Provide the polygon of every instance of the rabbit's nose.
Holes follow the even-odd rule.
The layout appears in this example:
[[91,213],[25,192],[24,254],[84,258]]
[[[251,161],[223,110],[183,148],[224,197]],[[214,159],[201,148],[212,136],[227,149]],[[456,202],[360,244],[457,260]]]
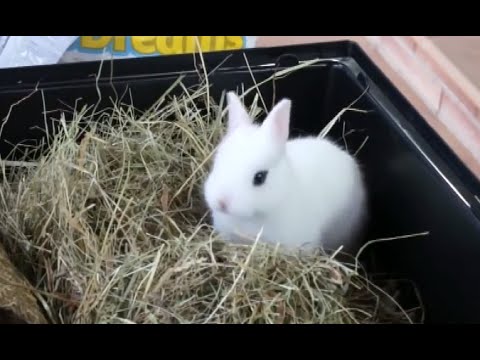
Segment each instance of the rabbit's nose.
[[218,200],[218,206],[220,210],[221,211],[225,213],[228,211],[228,206],[227,202],[225,198],[220,198],[222,199]]

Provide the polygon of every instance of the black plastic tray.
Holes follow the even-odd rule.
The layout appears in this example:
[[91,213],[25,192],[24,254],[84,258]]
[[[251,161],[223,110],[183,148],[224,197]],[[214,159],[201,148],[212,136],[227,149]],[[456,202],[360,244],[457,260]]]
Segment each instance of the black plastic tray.
[[[368,141],[358,155],[366,173],[371,199],[371,220],[368,239],[391,237],[429,231],[429,236],[379,243],[372,247],[379,269],[414,281],[420,290],[426,311],[426,322],[480,322],[480,291],[477,286],[480,279],[480,204],[474,197],[480,195],[480,183],[360,48],[357,44],[350,42],[334,42],[309,45],[252,49],[230,53],[223,52],[204,54],[205,71],[210,72],[211,92],[217,99],[224,90],[235,89],[244,84],[246,88],[254,85],[244,59],[246,55],[257,82],[270,76],[274,71],[303,61],[321,58],[321,62],[277,80],[274,90],[271,83],[260,87],[267,104],[272,105],[273,98],[289,97],[293,100],[292,125],[296,133],[318,133],[322,127],[368,87],[368,92],[354,107],[372,111],[366,114],[347,112],[342,118],[346,128],[340,123],[330,136],[343,144],[343,132],[358,130],[347,137],[349,150],[356,150],[368,134]],[[65,104],[79,107],[83,104],[94,104],[98,101],[97,84],[103,96],[99,107],[112,105],[108,97],[124,93],[128,87],[135,106],[141,109],[149,106],[182,74],[186,75],[185,84],[195,84],[198,79],[192,55],[173,56],[109,61],[103,63],[100,77],[96,78],[100,62],[92,62],[0,70],[0,118],[4,118],[10,110],[9,121],[5,124],[0,145],[0,155],[5,156],[14,145],[27,139],[38,139],[43,133],[34,127],[42,128],[45,123],[43,110],[65,109]],[[19,106],[10,106],[29,95]],[[41,90],[31,95],[36,86]],[[196,67],[202,65],[197,56]]]

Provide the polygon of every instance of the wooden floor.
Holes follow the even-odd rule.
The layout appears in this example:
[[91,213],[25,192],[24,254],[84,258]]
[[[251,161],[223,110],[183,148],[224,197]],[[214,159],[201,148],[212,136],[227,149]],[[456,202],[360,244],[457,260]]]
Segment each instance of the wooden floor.
[[473,83],[480,88],[480,36],[432,36],[431,39],[435,44],[466,76]]

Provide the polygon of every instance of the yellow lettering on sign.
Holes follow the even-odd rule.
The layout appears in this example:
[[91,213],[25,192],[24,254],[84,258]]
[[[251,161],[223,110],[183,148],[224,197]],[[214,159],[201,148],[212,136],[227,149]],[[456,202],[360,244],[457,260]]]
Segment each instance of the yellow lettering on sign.
[[243,37],[239,36],[197,36],[199,37],[191,36],[183,36],[183,46],[182,53],[192,53],[198,49],[198,43],[202,51],[203,52],[229,50],[240,49],[244,47]]
[[177,54],[181,54],[183,49],[183,36],[157,36],[156,44],[157,46],[157,50],[160,54],[167,55]]
[[156,50],[156,46],[155,39],[156,41],[156,36],[133,36],[131,37],[132,45],[133,49],[141,54],[150,55],[155,53],[157,49]]
[[215,37],[214,38],[213,49],[217,51],[221,51],[225,49],[225,41],[226,37],[224,36],[217,36]]
[[184,53],[193,53],[197,49],[196,38],[193,36],[183,36],[182,47]]
[[123,52],[126,51],[126,36],[114,36],[113,49],[113,51]]
[[199,39],[200,45],[203,52],[210,52],[212,48],[212,37],[210,36],[200,36]]
[[164,55],[185,54],[197,52],[199,46],[202,52],[206,52],[241,49],[245,46],[244,41],[242,36],[133,36],[129,37],[125,36],[80,36],[80,47],[93,50],[100,50],[106,47],[113,42],[112,51],[123,53],[128,50],[127,41],[130,40],[132,49],[136,52],[142,55],[149,55],[160,54]]
[[231,50],[240,49],[243,47],[244,47],[243,41],[243,37],[239,36],[225,36],[225,41],[224,50]]
[[102,49],[106,47],[110,42],[112,40],[112,36],[81,36],[80,39],[80,46],[85,48],[94,49]]

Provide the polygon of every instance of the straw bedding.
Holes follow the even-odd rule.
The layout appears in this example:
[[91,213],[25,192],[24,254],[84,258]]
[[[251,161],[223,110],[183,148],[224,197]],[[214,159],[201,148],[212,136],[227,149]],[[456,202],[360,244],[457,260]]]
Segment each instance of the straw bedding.
[[23,275],[15,267],[10,260],[7,254],[0,242],[0,267],[1,271],[0,276],[0,324],[13,323],[17,324],[28,323],[45,323],[46,319],[43,315],[34,295],[30,289],[30,285]]
[[[63,115],[58,121],[58,131],[50,136],[50,150],[33,162],[4,162],[2,168],[4,180],[0,187],[0,219],[6,239],[5,244],[17,265],[30,279],[34,291],[49,321],[55,323],[343,323],[411,322],[411,318],[390,296],[370,282],[355,265],[340,261],[330,254],[305,255],[284,253],[281,249],[257,241],[249,246],[225,243],[211,228],[201,189],[209,167],[212,152],[223,132],[224,103],[216,104],[206,94],[205,85],[188,91],[179,80],[175,85],[182,95],[165,94],[147,111],[140,113],[132,107],[118,104],[93,116],[102,121],[94,121],[86,107],[75,112],[72,122],[67,123]],[[210,115],[197,105],[203,101]],[[251,107],[252,114],[258,114],[258,106]]]

